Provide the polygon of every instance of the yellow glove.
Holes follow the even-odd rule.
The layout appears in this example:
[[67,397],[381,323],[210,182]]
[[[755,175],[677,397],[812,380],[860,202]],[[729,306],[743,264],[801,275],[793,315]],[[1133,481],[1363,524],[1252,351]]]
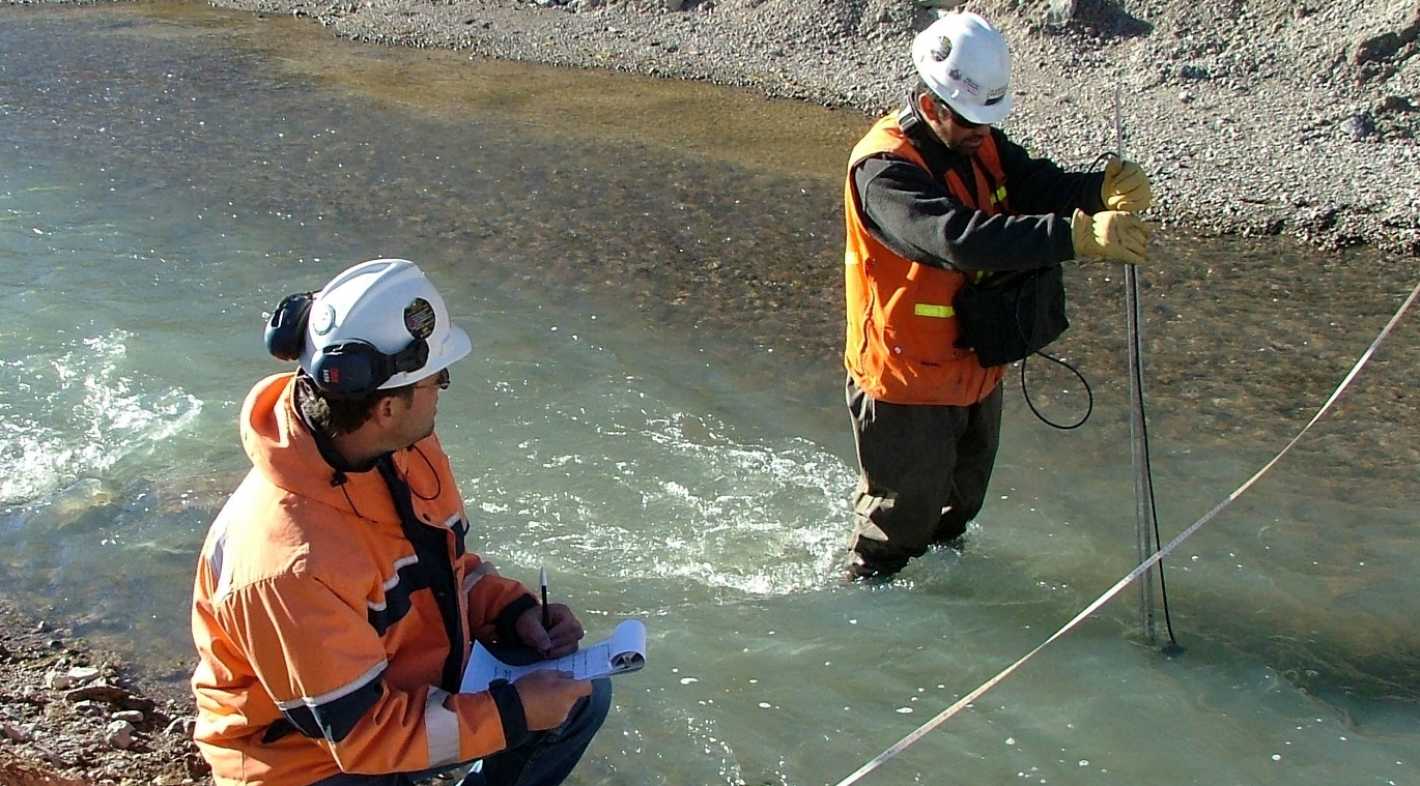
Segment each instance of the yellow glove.
[[1124,161],[1116,157],[1111,157],[1107,163],[1101,190],[1101,195],[1107,209],[1137,212],[1147,209],[1152,203],[1152,194],[1149,180],[1140,166],[1134,162]]
[[1143,263],[1147,257],[1147,246],[1151,230],[1142,220],[1130,213],[1119,211],[1105,211],[1091,215],[1076,209],[1071,221],[1072,239],[1077,259],[1100,258],[1131,264]]

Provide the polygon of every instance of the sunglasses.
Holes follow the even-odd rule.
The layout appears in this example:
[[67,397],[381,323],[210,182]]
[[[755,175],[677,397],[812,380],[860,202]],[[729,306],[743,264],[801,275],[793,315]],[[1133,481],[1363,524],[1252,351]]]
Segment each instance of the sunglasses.
[[449,369],[445,368],[436,373],[431,379],[433,380],[433,385],[425,385],[422,380],[417,386],[424,387],[436,386],[441,390],[448,390],[451,380]]
[[971,121],[963,116],[946,103],[942,101],[937,102],[939,107],[949,113],[954,125],[964,130],[974,130],[990,125],[987,123],[979,123]]

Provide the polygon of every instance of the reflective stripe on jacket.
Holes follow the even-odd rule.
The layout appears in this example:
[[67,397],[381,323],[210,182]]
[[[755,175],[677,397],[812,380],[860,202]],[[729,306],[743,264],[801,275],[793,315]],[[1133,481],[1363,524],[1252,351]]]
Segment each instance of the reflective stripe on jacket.
[[[901,404],[972,405],[990,395],[1004,374],[1004,367],[982,368],[971,349],[957,348],[958,326],[953,306],[954,297],[966,280],[965,274],[913,262],[887,247],[868,230],[853,180],[853,169],[865,158],[886,154],[930,169],[898,125],[895,114],[879,120],[852,151],[844,190],[846,231],[845,276],[847,331],[843,363],[859,387],[874,399]],[[946,173],[945,186],[965,205],[988,214],[1007,211],[1006,182],[993,137],[988,136],[971,163],[975,182],[968,184],[955,172]]]
[[[195,737],[219,785],[303,786],[342,772],[374,774],[417,771],[485,756],[508,746],[498,703],[490,693],[458,694],[456,680],[472,639],[495,640],[501,614],[536,605],[528,590],[463,549],[467,518],[446,456],[434,435],[390,456],[393,472],[408,485],[415,525],[429,528],[418,549],[406,535],[389,486],[376,469],[339,476],[322,458],[313,437],[293,410],[293,375],[266,378],[246,397],[241,420],[242,442],[254,466],[213,523],[198,564],[191,621],[200,661],[192,679],[198,710]],[[436,592],[451,612],[446,624]]]

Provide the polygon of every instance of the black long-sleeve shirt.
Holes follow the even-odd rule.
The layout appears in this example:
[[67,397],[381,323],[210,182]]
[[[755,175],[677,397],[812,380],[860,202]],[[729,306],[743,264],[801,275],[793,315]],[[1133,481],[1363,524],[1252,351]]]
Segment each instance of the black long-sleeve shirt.
[[1022,147],[1008,140],[1001,130],[991,129],[1005,176],[1011,214],[990,215],[967,206],[950,193],[941,174],[955,169],[967,183],[975,183],[968,158],[947,148],[922,122],[910,131],[910,138],[931,169],[885,154],[862,160],[853,171],[854,182],[867,228],[888,247],[909,260],[945,269],[1000,271],[1033,269],[1074,258],[1069,215],[1077,208],[1092,213],[1105,209],[1100,195],[1103,173],[1069,173],[1047,159],[1032,158]]

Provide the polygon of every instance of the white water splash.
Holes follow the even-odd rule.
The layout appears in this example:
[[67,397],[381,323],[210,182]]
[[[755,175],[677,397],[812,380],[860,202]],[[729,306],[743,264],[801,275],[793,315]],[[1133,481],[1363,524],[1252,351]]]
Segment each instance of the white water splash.
[[[760,595],[781,595],[826,586],[835,580],[833,565],[841,558],[850,519],[847,496],[854,479],[852,468],[808,440],[795,437],[758,441],[736,436],[734,428],[709,415],[647,413],[639,410],[621,412],[610,440],[605,428],[579,437],[571,417],[550,411],[548,419],[565,421],[550,431],[560,436],[523,442],[525,467],[566,470],[565,482],[540,482],[529,491],[497,490],[518,498],[508,516],[521,522],[516,532],[499,534],[499,542],[510,533],[517,544],[499,549],[515,561],[537,564],[551,549],[602,565],[614,565],[627,578],[678,578],[709,587]],[[578,462],[558,461],[564,455],[578,455]]]
[[161,389],[150,381],[130,376],[125,359],[130,333],[118,330],[65,344],[58,353],[40,354],[0,366],[0,453],[0,504],[16,504],[39,497],[82,477],[103,473],[127,456],[161,442],[184,430],[201,411],[202,401],[179,390]]

